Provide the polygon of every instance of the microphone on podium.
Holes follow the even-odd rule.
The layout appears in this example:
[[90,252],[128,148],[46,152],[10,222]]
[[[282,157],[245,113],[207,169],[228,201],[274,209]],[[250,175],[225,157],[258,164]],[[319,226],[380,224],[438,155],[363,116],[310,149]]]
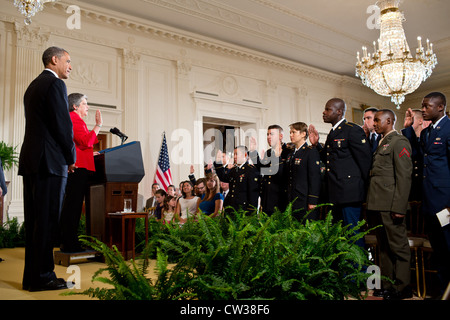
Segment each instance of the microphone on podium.
[[110,129],[110,132],[120,137],[122,142],[122,145],[128,138],[128,136],[127,136],[118,129],[118,128],[115,127]]

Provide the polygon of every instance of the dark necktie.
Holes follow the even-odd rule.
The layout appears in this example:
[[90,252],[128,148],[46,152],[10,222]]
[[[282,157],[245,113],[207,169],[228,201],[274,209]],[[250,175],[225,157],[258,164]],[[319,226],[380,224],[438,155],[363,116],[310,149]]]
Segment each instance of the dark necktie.
[[370,141],[372,149],[372,152],[375,152],[377,148],[377,142],[376,135],[372,133],[371,136],[371,141]]
[[430,136],[434,128],[433,129],[433,125],[430,125],[428,128],[427,133],[426,137],[427,135],[427,141],[429,140],[429,136]]

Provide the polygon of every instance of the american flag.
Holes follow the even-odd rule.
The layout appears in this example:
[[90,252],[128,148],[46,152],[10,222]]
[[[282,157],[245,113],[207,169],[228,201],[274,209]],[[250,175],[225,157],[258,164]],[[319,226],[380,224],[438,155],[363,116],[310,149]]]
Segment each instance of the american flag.
[[163,135],[163,140],[159,156],[157,168],[154,182],[159,184],[161,188],[167,191],[167,187],[172,184],[173,184],[172,179],[168,152],[165,133]]

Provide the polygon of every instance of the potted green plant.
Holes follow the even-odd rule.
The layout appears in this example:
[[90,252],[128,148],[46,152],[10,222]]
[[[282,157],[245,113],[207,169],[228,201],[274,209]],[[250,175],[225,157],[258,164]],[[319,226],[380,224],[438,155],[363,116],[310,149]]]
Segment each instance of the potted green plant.
[[[0,154],[1,164],[3,168],[5,171],[9,170],[14,166],[18,164],[18,154],[16,151],[16,147],[9,145],[2,141],[0,141]],[[3,224],[3,194],[0,198],[0,224]],[[6,187],[8,188],[10,182],[6,180]]]
[[3,167],[3,168],[6,172],[14,166],[18,164],[18,154],[16,151],[17,146],[12,146],[5,143],[5,142],[1,141],[0,144],[0,157]]

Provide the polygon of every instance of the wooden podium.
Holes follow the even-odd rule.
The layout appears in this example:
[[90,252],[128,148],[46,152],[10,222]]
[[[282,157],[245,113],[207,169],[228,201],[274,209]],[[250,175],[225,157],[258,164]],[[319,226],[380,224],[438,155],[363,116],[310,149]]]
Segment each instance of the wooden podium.
[[[140,142],[135,141],[116,147],[100,151],[100,154],[94,157],[96,170],[92,183],[90,184],[88,196],[86,198],[86,224],[87,234],[96,238],[105,243],[111,243],[117,246],[120,251],[126,253],[125,258],[132,255],[134,248],[128,247],[122,249],[121,229],[122,231],[121,220],[115,220],[109,219],[108,214],[116,212],[123,212],[125,199],[132,199],[132,211],[137,212],[138,184],[145,175],[140,144]],[[129,234],[130,239],[126,243],[131,246],[133,242],[131,238],[135,234]]]

